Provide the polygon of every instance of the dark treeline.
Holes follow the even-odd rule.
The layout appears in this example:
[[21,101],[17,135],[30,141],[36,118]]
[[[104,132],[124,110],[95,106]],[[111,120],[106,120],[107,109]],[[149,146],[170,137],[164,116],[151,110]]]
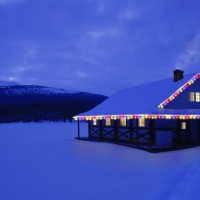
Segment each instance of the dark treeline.
[[74,101],[72,102],[66,102],[68,103],[60,102],[41,102],[29,104],[19,105],[21,104],[11,105],[4,105],[0,106],[0,123],[22,122],[30,122],[49,121],[55,121],[53,122],[60,121],[68,121],[66,120],[72,121],[72,117],[78,114],[89,110],[93,108],[99,104],[101,102]]
[[30,86],[19,85],[13,86],[0,87],[0,123],[21,122],[28,122],[51,121],[72,121],[72,117],[76,115],[87,111],[93,108],[109,97],[103,95],[84,92],[69,92],[62,89],[56,89],[55,91],[51,88],[40,86]]
[[32,104],[36,102],[43,102],[41,103],[49,102],[53,102],[57,103],[61,102],[68,103],[74,101],[79,101],[90,102],[92,101],[97,102],[101,102],[108,98],[107,97],[103,95],[86,93],[84,92],[79,92],[81,93],[63,94],[20,94],[8,94],[10,95],[4,94],[0,94],[0,106],[3,105],[11,105],[16,104],[14,105],[27,104]]

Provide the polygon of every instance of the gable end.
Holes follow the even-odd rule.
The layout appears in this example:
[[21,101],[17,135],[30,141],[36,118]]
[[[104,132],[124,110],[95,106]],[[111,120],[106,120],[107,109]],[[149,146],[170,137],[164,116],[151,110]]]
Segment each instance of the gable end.
[[194,92],[195,97],[196,96],[196,92],[200,92],[200,73],[198,74],[195,75],[195,76],[182,86],[176,91],[168,98],[159,105],[158,108],[164,108],[183,109],[194,108],[199,109],[200,107],[200,102],[192,101],[190,101],[190,92]]

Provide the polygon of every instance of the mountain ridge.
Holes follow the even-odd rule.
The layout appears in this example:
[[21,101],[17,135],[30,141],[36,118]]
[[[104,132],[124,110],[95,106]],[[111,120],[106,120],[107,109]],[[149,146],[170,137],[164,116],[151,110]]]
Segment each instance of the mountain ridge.
[[[95,93],[84,92],[80,91],[70,90],[59,88],[50,87],[46,86],[34,85],[6,85],[4,86],[0,85],[0,90],[5,89],[6,89],[7,93],[7,94],[12,93],[19,93],[17,94],[23,93],[30,94],[34,92],[40,93],[42,94],[52,93],[59,94],[80,93],[84,93],[93,94]],[[97,95],[102,95],[100,94],[94,94]],[[103,96],[105,96],[104,94]]]
[[72,91],[61,89],[43,86],[31,85],[12,85],[8,86],[0,86],[0,123],[13,122],[19,122],[17,121],[28,122],[34,121],[36,122],[45,120],[46,121],[61,121],[72,120],[72,117],[78,114],[89,110],[93,108],[109,97],[103,95],[84,92]]

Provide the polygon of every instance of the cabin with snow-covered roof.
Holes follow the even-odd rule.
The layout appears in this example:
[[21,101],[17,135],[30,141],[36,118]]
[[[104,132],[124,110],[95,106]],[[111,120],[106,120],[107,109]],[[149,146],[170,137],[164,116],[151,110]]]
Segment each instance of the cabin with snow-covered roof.
[[[117,143],[125,143],[139,146],[158,147],[175,146],[200,145],[200,73],[195,73],[184,75],[182,70],[176,69],[173,77],[133,87],[119,91],[96,107],[87,112],[74,116],[74,119],[78,121],[78,128],[79,126],[79,121],[88,121],[88,140],[92,140],[109,141]],[[78,139],[81,139],[79,130],[78,132]]]

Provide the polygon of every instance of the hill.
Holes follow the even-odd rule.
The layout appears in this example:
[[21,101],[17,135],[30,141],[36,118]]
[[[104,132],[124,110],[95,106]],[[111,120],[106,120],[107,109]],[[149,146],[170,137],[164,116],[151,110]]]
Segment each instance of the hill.
[[19,121],[26,122],[36,122],[45,120],[46,121],[62,121],[71,120],[74,115],[87,111],[93,108],[109,97],[103,95],[84,92],[70,91],[63,89],[33,85],[11,85],[7,86],[0,86],[0,123],[19,122]]

